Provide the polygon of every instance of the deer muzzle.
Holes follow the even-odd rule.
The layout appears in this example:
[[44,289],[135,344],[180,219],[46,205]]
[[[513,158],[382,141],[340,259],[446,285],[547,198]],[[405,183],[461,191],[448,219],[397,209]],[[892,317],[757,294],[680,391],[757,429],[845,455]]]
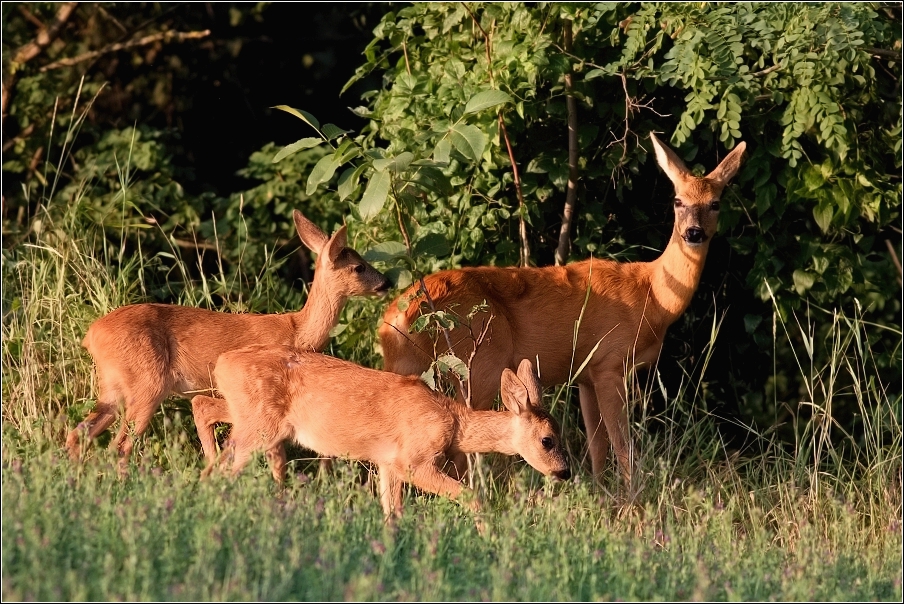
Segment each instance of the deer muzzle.
[[693,226],[686,229],[683,239],[688,243],[694,245],[702,244],[707,238],[705,231],[701,228],[697,226]]
[[391,286],[390,280],[384,276],[382,282],[374,288],[374,292],[378,294],[382,295],[388,292]]
[[552,473],[555,478],[561,480],[566,480],[570,479],[571,475],[570,469],[566,467],[562,470],[555,471]]

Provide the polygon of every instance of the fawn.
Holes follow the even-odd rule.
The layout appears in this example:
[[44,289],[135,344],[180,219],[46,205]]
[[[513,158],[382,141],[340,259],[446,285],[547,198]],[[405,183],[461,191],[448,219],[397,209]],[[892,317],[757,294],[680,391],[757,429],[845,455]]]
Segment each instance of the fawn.
[[[416,282],[387,307],[379,331],[386,370],[401,374],[420,374],[429,367],[444,339],[408,331],[428,302],[437,310],[469,309],[485,300],[488,311],[474,318],[493,316],[489,337],[475,353],[471,366],[471,404],[479,410],[491,407],[500,374],[523,358],[538,358],[544,387],[567,382],[573,375],[574,366],[593,356],[576,379],[593,474],[598,479],[602,474],[611,440],[625,481],[630,482],[634,454],[627,431],[625,375],[634,368],[657,362],[667,328],[686,310],[699,283],[710,240],[716,234],[721,194],[741,165],[746,143],[740,142],[711,173],[703,177],[694,176],[674,152],[650,134],[658,163],[675,187],[675,221],[670,241],[660,257],[650,262],[618,262],[593,258],[562,266],[535,268],[476,267],[442,271],[423,278],[429,298]],[[461,325],[448,335],[458,358],[467,358],[473,344]],[[582,317],[573,351],[574,330],[578,317]],[[461,475],[464,467],[461,457],[455,461]],[[401,309],[400,301],[420,300]]]
[[[170,394],[186,396],[215,387],[212,371],[220,354],[249,344],[290,345],[303,349],[320,351],[326,346],[330,331],[337,323],[341,309],[350,296],[385,293],[391,284],[386,277],[371,266],[354,250],[347,247],[346,229],[344,225],[330,238],[295,209],[293,218],[300,240],[313,252],[318,254],[314,278],[305,306],[299,311],[282,314],[234,314],[178,305],[147,303],[124,306],[105,315],[91,325],[82,343],[94,359],[97,379],[98,397],[94,408],[80,424],[69,433],[66,444],[71,458],[76,461],[81,455],[81,437],[95,438],[112,424],[122,408],[124,416],[118,435],[110,444],[118,449],[121,461],[126,462],[133,448],[133,438],[143,433],[163,400]],[[216,457],[214,428],[211,424],[199,432],[206,458]],[[281,446],[271,453],[285,465],[285,453]],[[131,422],[134,435],[128,430]]]
[[[288,438],[323,455],[370,461],[378,466],[380,499],[387,520],[402,514],[402,483],[407,482],[423,490],[458,499],[470,489],[440,470],[448,454],[490,452],[522,456],[528,463],[543,474],[566,480],[571,477],[555,420],[540,407],[542,392],[530,361],[523,359],[516,373],[507,368],[501,372],[501,394],[507,411],[475,410],[432,390],[417,377],[400,375],[364,367],[326,355],[299,351],[291,347],[254,345],[221,354],[213,374],[223,399],[198,394],[191,401],[197,425],[221,421],[233,424],[220,465],[231,463],[233,475],[243,468],[257,449],[271,450]],[[477,513],[481,505],[472,497],[468,505]],[[217,464],[210,463],[202,475],[209,475]]]

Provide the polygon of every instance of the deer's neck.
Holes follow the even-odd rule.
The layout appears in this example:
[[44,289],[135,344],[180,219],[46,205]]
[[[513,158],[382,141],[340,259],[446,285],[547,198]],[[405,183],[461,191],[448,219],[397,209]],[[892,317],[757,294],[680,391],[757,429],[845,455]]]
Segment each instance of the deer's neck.
[[341,310],[346,301],[345,297],[332,294],[323,285],[319,283],[315,275],[305,306],[294,315],[295,330],[295,347],[304,350],[322,351],[328,343],[330,330],[337,325]]
[[704,266],[709,245],[708,241],[696,247],[691,247],[683,241],[678,233],[673,230],[669,243],[661,256],[652,262],[651,293],[654,300],[662,310],[663,318],[667,325],[672,323],[686,310],[698,286]]
[[511,431],[512,413],[487,410],[472,410],[462,406],[457,414],[457,430],[452,442],[452,447],[463,453],[477,453],[498,452],[504,454],[513,455],[517,453],[512,444]]

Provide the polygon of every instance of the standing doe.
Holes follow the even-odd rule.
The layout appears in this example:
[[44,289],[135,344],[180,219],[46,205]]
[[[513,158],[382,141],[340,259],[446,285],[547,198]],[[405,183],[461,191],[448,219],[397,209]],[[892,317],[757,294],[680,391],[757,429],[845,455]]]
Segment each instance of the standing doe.
[[[372,267],[354,250],[347,247],[345,225],[330,238],[296,210],[293,218],[300,240],[318,256],[313,282],[305,306],[297,312],[281,314],[234,314],[176,305],[148,303],[124,306],[95,321],[90,327],[82,343],[93,357],[96,369],[98,396],[94,410],[67,436],[67,447],[71,458],[76,461],[81,455],[81,437],[95,438],[112,424],[122,408],[124,416],[118,435],[110,444],[118,449],[122,462],[128,459],[133,447],[133,438],[143,433],[162,401],[170,394],[186,396],[215,387],[212,373],[218,357],[224,352],[255,343],[270,345],[291,345],[301,349],[321,351],[324,347],[346,301],[350,296],[386,293],[390,284],[386,277]],[[215,458],[214,426],[197,426],[206,457]],[[281,446],[269,454],[274,456],[281,473],[285,465],[285,452]]]
[[[509,411],[474,410],[431,389],[418,378],[366,368],[326,355],[303,352],[284,346],[251,346],[221,354],[214,372],[221,398],[198,395],[192,399],[194,418],[199,426],[222,420],[233,424],[221,464],[232,462],[232,474],[239,473],[257,449],[270,450],[288,438],[323,455],[370,461],[377,465],[380,479],[380,498],[387,520],[402,513],[402,482],[408,482],[426,491],[457,499],[469,489],[440,470],[448,455],[485,452],[519,455],[541,473],[568,480],[570,474],[554,420],[539,406],[543,393],[529,360],[522,361],[516,374],[506,367],[501,373],[502,400]],[[479,502],[470,499],[471,510],[479,511]],[[212,463],[203,472],[207,476],[216,466]]]
[[[564,383],[571,379],[576,365],[590,359],[576,379],[593,473],[598,479],[602,474],[611,441],[625,479],[631,481],[633,454],[627,429],[625,376],[632,368],[656,363],[668,327],[685,312],[699,283],[710,241],[716,232],[721,193],[740,167],[746,144],[742,142],[706,177],[694,176],[675,153],[651,134],[657,161],[675,187],[675,221],[670,241],[661,256],[654,261],[621,263],[593,258],[563,266],[535,268],[476,267],[442,271],[424,278],[428,299],[416,283],[387,308],[379,332],[386,370],[401,374],[420,374],[429,367],[443,339],[425,333],[408,333],[424,306],[428,310],[469,309],[485,301],[489,309],[475,318],[494,316],[489,336],[477,350],[472,362],[470,402],[477,409],[491,408],[500,374],[523,358],[537,358],[544,387]],[[453,349],[458,358],[468,358],[473,346],[467,330],[460,325],[449,334]],[[399,302],[421,300],[401,311]],[[574,350],[575,325],[581,317]],[[456,463],[461,474],[463,466],[460,458]]]

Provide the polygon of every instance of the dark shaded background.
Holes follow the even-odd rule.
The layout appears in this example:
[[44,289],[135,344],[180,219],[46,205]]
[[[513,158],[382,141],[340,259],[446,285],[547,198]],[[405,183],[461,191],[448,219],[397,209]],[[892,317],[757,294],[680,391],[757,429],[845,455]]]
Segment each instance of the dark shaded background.
[[[109,53],[67,69],[55,70],[40,75],[46,95],[27,99],[43,105],[43,124],[31,106],[27,116],[15,106],[29,94],[21,80],[11,115],[4,121],[3,142],[18,136],[30,123],[36,125],[23,153],[26,163],[46,140],[54,98],[68,85],[68,91],[60,97],[60,107],[72,106],[79,77],[107,83],[78,139],[82,143],[104,128],[123,128],[137,124],[167,132],[176,165],[185,170],[179,178],[189,194],[209,191],[222,196],[249,186],[236,172],[247,164],[250,154],[272,141],[283,145],[308,135],[296,118],[270,107],[283,104],[307,110],[322,120],[358,131],[366,122],[347,109],[361,104],[360,93],[380,86],[378,75],[363,79],[340,96],[340,90],[363,61],[362,53],[382,15],[394,7],[389,3],[184,3],[81,4],[67,22],[54,44],[27,66],[35,71],[58,57],[68,57],[160,31],[211,31],[204,39],[154,44]],[[15,50],[33,39],[38,29],[30,19],[51,22],[57,6],[51,3],[3,3],[5,65]],[[3,196],[15,195],[28,176],[4,170]],[[4,149],[4,163],[18,152],[13,147]]]

